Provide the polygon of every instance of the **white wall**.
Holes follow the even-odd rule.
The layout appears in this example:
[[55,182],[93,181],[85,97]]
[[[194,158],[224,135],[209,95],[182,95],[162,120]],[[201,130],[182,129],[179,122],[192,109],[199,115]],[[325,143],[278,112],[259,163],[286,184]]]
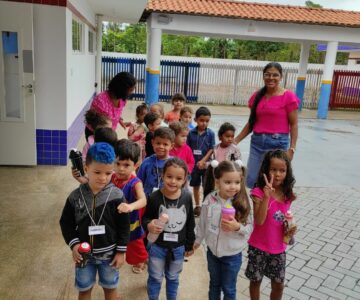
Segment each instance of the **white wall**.
[[65,65],[66,55],[65,8],[61,7],[45,5],[34,5],[34,34],[35,86],[36,128],[43,129],[59,129],[63,130],[67,129],[66,118],[66,63]]
[[[71,11],[67,9],[66,12],[66,30],[68,33],[66,39],[66,84],[67,88],[66,99],[66,128],[69,128],[76,117],[91,97],[95,90],[94,86],[95,80],[95,53],[88,53],[88,26],[84,23],[83,44],[83,51],[80,53],[73,52],[72,47],[72,23],[73,15]],[[95,19],[94,13],[90,21]],[[80,8],[76,8],[80,11]]]

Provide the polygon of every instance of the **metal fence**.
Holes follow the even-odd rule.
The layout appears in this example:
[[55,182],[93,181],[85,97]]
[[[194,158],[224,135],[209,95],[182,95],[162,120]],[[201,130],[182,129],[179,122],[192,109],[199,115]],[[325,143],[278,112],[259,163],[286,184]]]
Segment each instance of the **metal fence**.
[[[170,60],[161,60],[159,95],[160,101],[168,101],[174,93],[182,92],[186,95],[189,102],[195,102],[203,104],[247,105],[248,100],[253,92],[260,88],[263,84],[262,69],[264,68],[258,64],[252,65],[248,63],[236,64],[232,64],[221,62],[194,62],[194,58],[188,61]],[[106,89],[109,80],[120,71],[127,71],[133,73],[138,81],[135,92],[131,98],[144,101],[145,95],[145,68],[146,60],[141,58],[117,57],[112,57],[106,56],[102,58],[102,89]],[[303,105],[306,108],[316,108],[319,97],[323,70],[319,68],[312,68],[307,71],[305,91]],[[286,88],[295,91],[298,70],[296,67],[284,65],[283,68],[283,74],[282,85]]]
[[348,71],[335,71],[333,77],[332,88],[330,100],[330,108],[345,108],[360,109],[360,72]]

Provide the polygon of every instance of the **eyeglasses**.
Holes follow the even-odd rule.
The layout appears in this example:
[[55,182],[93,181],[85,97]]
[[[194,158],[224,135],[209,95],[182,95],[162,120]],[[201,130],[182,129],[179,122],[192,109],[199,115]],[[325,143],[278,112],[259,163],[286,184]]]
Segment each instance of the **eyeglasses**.
[[265,78],[279,78],[281,75],[278,73],[264,73],[263,76]]

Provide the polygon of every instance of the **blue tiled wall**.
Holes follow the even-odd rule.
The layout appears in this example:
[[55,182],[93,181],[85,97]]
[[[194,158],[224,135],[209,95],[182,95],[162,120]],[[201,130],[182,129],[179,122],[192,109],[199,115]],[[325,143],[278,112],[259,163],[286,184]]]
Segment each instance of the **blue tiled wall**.
[[67,130],[54,130],[36,129],[37,154],[37,161],[38,165],[67,165]]

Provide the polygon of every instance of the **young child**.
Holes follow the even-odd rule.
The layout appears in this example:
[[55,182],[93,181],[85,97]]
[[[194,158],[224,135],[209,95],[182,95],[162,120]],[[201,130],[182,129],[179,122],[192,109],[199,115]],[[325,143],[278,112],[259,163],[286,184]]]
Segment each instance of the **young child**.
[[160,126],[163,127],[168,127],[168,124],[164,122],[164,114],[165,116],[164,109],[163,104],[162,104],[158,102],[150,106],[150,112],[152,112],[156,113],[160,116],[161,120],[161,122]]
[[173,122],[181,120],[180,119],[180,112],[184,105],[186,101],[186,98],[184,94],[180,93],[175,93],[177,94],[174,94],[171,100],[172,106],[173,104],[173,109],[169,112],[166,113],[165,118],[165,122],[169,124]]
[[195,216],[200,216],[201,211],[200,200],[200,188],[201,184],[203,184],[206,166],[206,163],[209,159],[212,154],[215,143],[215,137],[214,133],[208,126],[211,117],[211,113],[209,109],[205,107],[201,107],[196,110],[195,116],[195,121],[197,124],[197,126],[189,132],[187,139],[187,143],[193,151],[195,162],[195,166],[191,174],[190,186],[192,186],[196,205],[194,212]]
[[114,186],[110,181],[113,172],[115,156],[113,148],[108,143],[96,143],[90,147],[87,155],[85,168],[88,175],[88,183],[82,184],[69,195],[62,213],[60,224],[64,239],[71,249],[74,262],[78,265],[83,259],[78,250],[81,242],[88,242],[91,247],[91,255],[84,267],[76,266],[75,279],[75,285],[79,292],[79,299],[90,299],[92,289],[96,280],[96,272],[99,276],[99,283],[103,288],[106,300],[115,300],[119,277],[119,269],[124,262],[130,230],[129,215],[125,213],[120,214],[116,211],[118,206],[125,201],[122,191]]
[[144,187],[144,191],[147,199],[151,193],[157,190],[163,186],[162,177],[162,170],[166,161],[169,157],[169,153],[173,145],[175,139],[175,135],[173,131],[169,128],[161,127],[156,129],[152,140],[152,145],[154,149],[155,154],[148,157],[143,161],[138,171],[137,175],[139,179],[143,181]]
[[[215,146],[213,154],[211,158],[219,163],[225,160],[232,161],[241,160],[241,155],[240,150],[233,143],[234,138],[236,129],[231,123],[225,122],[220,127],[218,132],[218,136],[220,141],[220,143]],[[204,181],[205,183],[203,187],[204,191],[204,198],[211,192],[214,190],[214,175],[213,168],[210,163],[206,170]]]
[[133,141],[137,143],[140,147],[141,151],[141,162],[145,157],[145,140],[146,130],[144,124],[143,126],[145,116],[148,112],[148,109],[145,103],[144,103],[136,107],[136,118],[137,118],[136,122],[127,123],[128,129],[128,139]]
[[100,113],[94,110],[87,110],[84,116],[86,126],[91,129],[92,134],[88,136],[86,140],[86,144],[84,145],[82,153],[84,162],[86,158],[86,154],[90,146],[95,143],[94,139],[95,131],[96,129],[105,127],[106,128],[112,128],[112,122],[110,118],[106,115],[102,113]]
[[193,112],[192,108],[188,106],[184,106],[180,111],[180,121],[181,121],[188,125],[186,126],[190,129],[193,129],[194,127],[193,123],[192,125],[192,120]]
[[[182,270],[184,256],[189,256],[193,254],[193,245],[195,238],[194,232],[195,222],[193,212],[192,197],[187,189],[182,189],[186,181],[187,175],[187,168],[185,163],[181,159],[173,157],[169,159],[164,166],[162,177],[165,185],[160,189],[151,194],[146,209],[143,220],[143,225],[149,233],[160,235],[155,242],[149,245],[149,258],[148,271],[149,275],[147,285],[148,296],[150,300],[158,299],[164,274],[166,279],[166,295],[167,299],[176,299],[179,282],[179,275]],[[156,221],[163,212],[169,216],[169,220],[164,229],[157,225]]]
[[[242,251],[247,245],[247,241],[253,227],[253,222],[252,207],[247,194],[244,183],[245,177],[245,168],[232,161],[223,161],[214,169],[214,173],[217,189],[206,197],[202,206],[200,220],[197,226],[194,249],[198,248],[204,239],[208,248],[207,253],[208,268],[210,276],[209,299],[220,299],[222,290],[225,299],[236,299],[236,290],[237,276],[241,266],[242,260]],[[229,218],[224,218],[221,211],[225,208],[234,208],[234,215],[230,215]]]
[[150,112],[144,116],[144,122],[147,128],[148,128],[148,132],[146,133],[145,144],[145,157],[148,157],[154,154],[154,150],[152,145],[152,141],[155,130],[159,128],[161,123],[161,119],[159,115],[156,113]]
[[141,225],[142,210],[146,205],[146,197],[144,193],[142,182],[133,174],[139,165],[140,153],[140,149],[139,145],[132,141],[124,139],[117,141],[115,148],[115,153],[116,157],[115,166],[115,172],[112,177],[111,181],[119,188],[123,191],[127,203],[121,203],[118,209],[119,213],[130,213],[130,241],[127,247],[126,258],[127,263],[131,265],[134,273],[140,273],[144,270],[146,261],[148,257],[143,240],[144,235],[145,233]]
[[[271,280],[271,299],[281,299],[284,286],[286,259],[286,245],[283,241],[284,233],[284,215],[290,208],[292,202],[296,198],[293,192],[293,188],[295,181],[292,170],[290,161],[285,151],[279,150],[266,152],[255,187],[251,192],[251,196],[254,204],[254,229],[248,242],[249,246],[248,253],[248,263],[245,274],[250,281],[250,295],[251,299],[260,299],[260,287],[262,279],[264,275]],[[296,228],[286,233],[291,236],[295,235]]]
[[178,122],[172,122],[169,126],[169,128],[173,130],[175,134],[175,137],[174,146],[170,151],[170,155],[174,157],[178,157],[183,160],[186,164],[188,169],[188,172],[191,173],[194,167],[195,163],[194,157],[191,149],[186,143],[187,136],[189,131],[185,123],[177,121]]

